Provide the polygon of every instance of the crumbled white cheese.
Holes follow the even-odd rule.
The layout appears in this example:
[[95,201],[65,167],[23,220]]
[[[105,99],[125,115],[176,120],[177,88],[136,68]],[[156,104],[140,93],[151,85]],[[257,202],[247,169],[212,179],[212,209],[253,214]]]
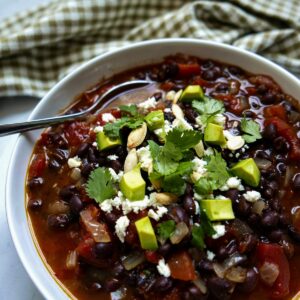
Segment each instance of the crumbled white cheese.
[[92,145],[92,146],[97,148],[98,146],[97,142],[93,142]]
[[108,212],[110,213],[113,209],[114,207],[118,209],[121,207],[122,202],[124,199],[124,197],[121,191],[119,191],[117,195],[117,196],[112,199],[108,199],[104,201],[100,204],[100,207],[102,211]]
[[171,274],[170,268],[169,267],[167,263],[166,264],[164,259],[160,259],[157,266],[157,269],[160,274],[165,277],[169,277]]
[[215,255],[216,254],[208,250],[207,253],[207,259],[211,261],[214,259]]
[[257,201],[261,198],[261,194],[259,192],[252,190],[254,191],[247,191],[247,192],[243,194],[243,196],[248,202],[252,202],[252,203]]
[[72,158],[69,158],[67,163],[68,163],[69,168],[77,168],[81,166],[82,165],[82,161],[81,160],[78,156],[76,156]]
[[169,90],[171,91],[167,92],[165,99],[169,101],[173,101],[174,98],[176,94],[177,93],[173,90]]
[[205,195],[201,195],[197,193],[194,193],[194,198],[199,201],[199,200],[208,199],[214,199],[214,195],[212,194]]
[[244,190],[244,186],[241,184],[241,180],[239,178],[235,177],[230,177],[225,184],[220,188],[218,188],[222,191],[228,191],[230,189],[239,189],[237,190],[242,191]]
[[228,130],[223,130],[224,135],[226,139],[227,140],[226,145],[228,149],[234,151],[239,149],[243,147],[245,143],[245,141],[242,136],[235,136],[231,134]]
[[123,214],[125,214],[125,215],[131,212],[137,213],[147,208],[147,207],[156,206],[155,193],[151,193],[148,197],[147,194],[143,200],[135,201],[131,201],[127,199],[123,200],[122,202],[122,206]]
[[171,108],[165,108],[164,111],[165,113],[169,113],[172,112]]
[[149,191],[153,191],[154,189],[154,187],[152,186],[148,186],[147,189]]
[[207,169],[205,167],[207,164],[208,163],[204,160],[197,157],[196,157],[192,160],[193,164],[193,171],[194,171],[202,176],[206,173]]
[[102,116],[102,120],[107,123],[109,122],[113,122],[117,119],[110,113],[103,113]]
[[124,243],[124,239],[126,235],[127,226],[128,227],[130,222],[127,216],[122,216],[116,221],[115,230],[116,234],[121,242]]
[[208,147],[208,148],[204,150],[204,154],[205,156],[209,156],[214,155],[214,151],[212,147]]
[[117,160],[118,158],[118,156],[116,155],[111,155],[107,156],[107,159],[111,160],[114,161],[112,160]]
[[95,134],[96,133],[101,132],[103,131],[103,127],[101,126],[96,126],[94,129]]
[[193,130],[192,124],[191,126],[184,118],[180,118],[180,119],[177,118],[173,121],[172,125],[173,127],[180,128],[186,130]]
[[146,100],[147,101],[142,102],[137,105],[140,110],[145,113],[151,108],[155,108],[157,103],[156,99],[154,98],[156,97],[151,97]]
[[213,227],[216,232],[212,237],[213,239],[217,239],[225,235],[225,225],[220,224],[217,224],[213,225]]
[[198,201],[194,201],[195,205],[195,215],[201,214],[200,213],[200,207]]
[[168,209],[167,208],[163,206],[159,206],[156,211],[156,212],[152,209],[151,208],[148,212],[148,216],[157,221],[159,221],[162,216],[168,212]]
[[109,168],[109,171],[111,175],[114,182],[120,182],[121,179],[124,173],[125,172],[121,171],[117,174],[114,170],[115,169]]
[[204,132],[206,126],[202,121],[201,116],[199,116],[195,119],[197,126],[198,124],[198,127],[200,131]]
[[151,154],[149,144],[148,146],[138,149],[136,153],[137,153],[138,159],[141,164],[141,168],[145,171],[149,171],[149,169],[152,170],[152,166],[153,162]]
[[164,121],[164,126],[163,128],[159,128],[155,130],[154,129],[154,134],[157,135],[160,140],[164,140],[165,134],[172,130],[173,127],[172,127],[171,123],[167,120]]
[[216,123],[222,126],[224,126],[224,125],[226,121],[226,117],[222,114],[216,114],[214,117],[214,123]]

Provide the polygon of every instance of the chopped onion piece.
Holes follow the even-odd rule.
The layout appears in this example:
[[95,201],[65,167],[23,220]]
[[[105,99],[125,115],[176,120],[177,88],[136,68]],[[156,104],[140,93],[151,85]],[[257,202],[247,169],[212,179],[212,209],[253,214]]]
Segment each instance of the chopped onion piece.
[[224,278],[224,275],[226,270],[224,268],[223,264],[221,264],[216,262],[214,263],[213,264],[213,268],[216,274],[219,278]]
[[111,241],[111,239],[106,226],[103,224],[99,223],[95,217],[93,217],[91,212],[88,208],[80,212],[81,221],[82,221],[84,225],[86,230],[91,234],[96,243],[100,242],[107,243]]
[[253,232],[251,228],[244,222],[237,218],[232,222],[232,228],[234,232],[237,237],[241,237],[248,234],[252,234]]
[[76,251],[74,250],[75,251],[70,251],[67,256],[66,261],[66,265],[67,269],[71,270],[75,269],[78,261],[78,256]]
[[244,255],[242,255],[237,252],[236,252],[233,254],[223,262],[224,269],[227,270],[232,267],[237,265],[242,262],[246,260],[246,256]]
[[193,281],[193,282],[198,289],[203,293],[201,294],[206,294],[207,292],[207,288],[204,281],[200,278],[198,278]]
[[125,269],[128,271],[133,269],[139,265],[143,262],[145,261],[145,257],[143,253],[139,252],[134,252],[130,254],[122,261],[122,262]]
[[294,174],[294,167],[289,165],[288,165],[286,169],[284,180],[284,185],[285,187],[288,186]]
[[255,161],[257,165],[260,170],[266,170],[270,168],[272,164],[272,162],[266,159],[260,158],[256,158],[258,157],[254,158]]
[[70,175],[70,176],[73,180],[78,181],[80,178],[81,180],[81,170],[78,168],[76,167],[72,169]]
[[276,280],[279,274],[279,269],[278,265],[270,262],[264,262],[262,266],[259,268],[259,272],[261,280],[267,285],[270,286],[272,286]]
[[63,201],[59,200],[52,203],[51,202],[48,206],[48,211],[46,211],[50,214],[59,214],[68,213],[70,210],[70,208],[68,204]]
[[174,233],[171,235],[170,240],[172,244],[176,244],[180,243],[183,239],[189,232],[189,230],[187,226],[184,222],[181,222],[176,225],[176,227]]
[[263,210],[266,208],[266,204],[263,200],[259,200],[257,201],[253,204],[252,209],[251,209],[253,213],[255,213],[259,215],[262,215]]
[[246,279],[247,274],[247,270],[239,266],[235,267],[233,267],[228,269],[225,274],[225,278],[233,282],[237,283],[241,283],[245,281]]

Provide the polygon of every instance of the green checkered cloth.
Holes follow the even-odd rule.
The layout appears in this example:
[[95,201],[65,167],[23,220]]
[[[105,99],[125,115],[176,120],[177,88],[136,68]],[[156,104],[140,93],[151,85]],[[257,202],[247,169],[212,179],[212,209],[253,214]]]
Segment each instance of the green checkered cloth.
[[176,37],[184,37],[210,40],[231,44],[260,54],[274,61],[295,73],[300,72],[300,0],[242,0],[220,1],[155,0],[60,0],[14,16],[0,23],[0,96],[19,95],[27,95],[41,97],[57,82],[67,74],[84,62],[106,51],[120,47],[137,41],[161,38]]

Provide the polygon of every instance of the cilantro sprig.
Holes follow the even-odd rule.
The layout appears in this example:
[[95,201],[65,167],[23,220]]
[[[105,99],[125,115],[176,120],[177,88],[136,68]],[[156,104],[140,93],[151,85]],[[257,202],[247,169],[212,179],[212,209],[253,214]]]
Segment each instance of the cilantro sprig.
[[86,187],[86,191],[89,197],[95,200],[97,202],[101,204],[104,200],[109,199],[115,195],[116,191],[114,187],[112,177],[108,169],[101,167],[100,167],[91,172]]
[[248,120],[245,118],[244,117],[241,121],[241,130],[244,132],[243,137],[247,144],[248,143],[252,143],[259,139],[263,138],[262,137],[260,133],[260,125],[256,122],[253,120]]
[[161,222],[161,223],[157,225],[157,233],[160,239],[165,241],[166,240],[170,237],[175,230],[176,225],[175,221],[171,220],[169,220],[167,221]]
[[129,105],[120,105],[119,108],[123,116],[124,115],[129,115],[134,117],[138,115],[138,110],[137,105],[133,104]]

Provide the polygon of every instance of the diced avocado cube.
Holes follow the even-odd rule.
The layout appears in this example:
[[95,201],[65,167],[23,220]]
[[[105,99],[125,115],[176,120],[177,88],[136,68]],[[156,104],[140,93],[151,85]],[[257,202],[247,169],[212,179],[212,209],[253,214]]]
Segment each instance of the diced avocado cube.
[[119,145],[121,145],[121,141],[119,138],[115,139],[112,139],[105,135],[103,131],[97,133],[96,138],[98,148],[100,151],[109,149]]
[[234,165],[231,169],[232,173],[240,178],[245,181],[245,183],[251,186],[256,187],[259,185],[260,181],[260,172],[253,158],[249,158],[247,159],[239,161],[236,165]]
[[164,126],[164,114],[162,110],[157,110],[149,113],[145,118],[145,120],[149,129],[152,131],[156,129],[161,128]]
[[127,199],[134,201],[144,199],[145,195],[146,182],[144,180],[141,175],[140,169],[140,165],[137,165],[135,168],[128,172],[123,175],[121,180],[120,183],[120,189]]
[[200,85],[190,85],[186,87],[182,93],[180,99],[180,101],[185,102],[190,102],[194,100],[200,100],[203,98],[204,94],[202,89]]
[[150,220],[148,216],[142,218],[135,222],[135,224],[138,234],[140,242],[142,249],[149,250],[156,250],[158,247],[156,236]]
[[232,208],[232,201],[229,199],[208,199],[204,200],[200,200],[200,203],[201,209],[205,210],[206,213],[209,220],[214,221],[227,220],[234,219],[235,217]]
[[222,146],[226,144],[226,141],[223,132],[223,127],[219,125],[212,123],[208,123],[205,129],[204,136],[204,141],[206,142],[214,145],[218,145]]

